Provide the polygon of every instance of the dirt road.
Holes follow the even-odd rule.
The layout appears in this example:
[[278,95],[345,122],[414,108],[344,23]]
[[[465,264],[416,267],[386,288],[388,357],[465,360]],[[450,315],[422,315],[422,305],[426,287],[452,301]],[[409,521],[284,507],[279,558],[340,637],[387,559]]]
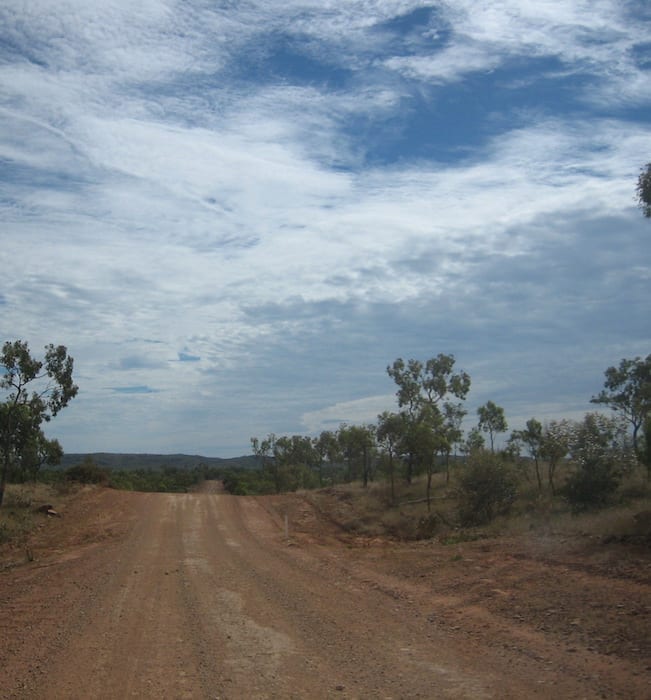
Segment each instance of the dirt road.
[[[445,570],[438,581],[426,546],[401,558],[396,545],[375,542],[363,547],[295,531],[293,518],[287,539],[284,518],[272,500],[214,494],[123,494],[101,489],[83,495],[60,522],[45,524],[33,562],[0,571],[0,697],[15,698],[395,698],[651,698],[650,661],[644,648],[625,660],[574,638],[564,645],[556,635],[498,612],[515,585],[504,568],[501,582],[487,577],[481,558],[467,564],[468,577],[457,580]],[[636,622],[648,625],[649,583],[629,579],[600,583],[623,587],[639,608]],[[466,595],[482,579],[498,600],[497,608],[470,601]],[[421,574],[415,574],[417,557],[422,557]],[[596,584],[580,572],[588,589]]]

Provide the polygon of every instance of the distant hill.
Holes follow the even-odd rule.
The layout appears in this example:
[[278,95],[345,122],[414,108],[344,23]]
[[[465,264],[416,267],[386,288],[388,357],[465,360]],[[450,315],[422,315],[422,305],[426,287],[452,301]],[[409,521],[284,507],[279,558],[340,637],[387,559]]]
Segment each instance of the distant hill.
[[89,456],[99,467],[117,470],[158,469],[165,467],[174,467],[180,469],[193,469],[202,465],[216,468],[227,469],[233,468],[254,469],[258,467],[258,461],[254,455],[231,458],[219,458],[180,454],[165,455],[161,454],[129,454],[101,452],[97,453],[65,453],[61,461],[59,469],[66,469],[82,462]]

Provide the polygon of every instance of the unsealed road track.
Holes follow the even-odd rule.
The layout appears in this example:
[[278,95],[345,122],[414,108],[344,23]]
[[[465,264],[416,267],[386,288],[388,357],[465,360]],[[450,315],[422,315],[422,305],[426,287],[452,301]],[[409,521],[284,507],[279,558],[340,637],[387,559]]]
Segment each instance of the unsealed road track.
[[[101,489],[90,495],[84,511],[87,522],[95,524],[95,536],[42,560],[0,573],[0,698],[107,698],[468,698],[597,697],[605,686],[613,697],[645,697],[650,688],[645,678],[630,675],[630,683],[608,687],[580,671],[580,659],[573,667],[554,662],[554,645],[543,638],[518,638],[511,652],[485,644],[486,640],[455,636],[435,624],[437,598],[431,589],[414,587],[373,569],[367,560],[357,568],[354,552],[333,546],[287,541],[283,519],[260,499],[213,494],[122,494]],[[489,628],[496,623],[476,612],[473,624]]]

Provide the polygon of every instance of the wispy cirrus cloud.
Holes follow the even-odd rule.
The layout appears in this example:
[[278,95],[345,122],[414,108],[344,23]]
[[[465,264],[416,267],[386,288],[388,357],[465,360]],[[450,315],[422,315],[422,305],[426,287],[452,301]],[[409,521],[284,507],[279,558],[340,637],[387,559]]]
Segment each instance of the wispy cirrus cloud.
[[[7,244],[0,252],[6,274],[0,289],[6,337],[27,337],[35,348],[46,342],[66,342],[76,359],[82,395],[57,421],[68,449],[139,449],[237,454],[247,450],[250,433],[318,431],[338,420],[366,420],[392,390],[384,369],[393,358],[453,352],[475,378],[473,397],[509,401],[518,417],[545,405],[576,407],[598,387],[603,368],[625,355],[647,354],[649,256],[640,242],[647,232],[633,202],[634,181],[649,144],[649,32],[642,3],[475,3],[375,2],[207,4],[147,1],[136,5],[113,0],[100,6],[72,1],[55,7],[46,2],[0,7],[0,160],[0,205]],[[139,425],[137,437],[123,426]]]

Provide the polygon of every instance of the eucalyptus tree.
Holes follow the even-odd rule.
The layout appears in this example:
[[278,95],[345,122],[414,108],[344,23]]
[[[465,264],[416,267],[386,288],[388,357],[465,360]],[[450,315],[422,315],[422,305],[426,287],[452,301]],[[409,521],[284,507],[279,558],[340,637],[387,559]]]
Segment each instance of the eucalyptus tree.
[[73,358],[68,356],[66,346],[55,346],[51,344],[45,347],[45,355],[42,361],[32,357],[27,342],[19,340],[4,343],[0,357],[0,390],[5,393],[0,405],[0,507],[3,500],[7,481],[11,474],[18,471],[34,471],[42,462],[56,463],[61,459],[62,451],[58,441],[47,439],[41,427],[44,422],[48,422],[60,412],[79,391],[72,378]]
[[479,417],[479,429],[489,434],[491,452],[494,452],[494,439],[496,435],[507,431],[508,425],[504,413],[504,409],[493,402],[489,400],[487,403],[477,409],[477,413]]
[[646,358],[622,359],[618,367],[611,366],[605,372],[604,389],[596,396],[591,399],[592,403],[605,404],[613,410],[622,414],[632,427],[632,438],[635,451],[639,456],[641,452],[638,443],[638,433],[651,413],[651,353]]
[[461,443],[461,452],[467,456],[479,452],[485,448],[485,440],[480,429],[476,425],[470,429],[465,439]]
[[450,478],[450,456],[454,448],[462,443],[463,433],[461,426],[463,419],[467,413],[462,404],[458,403],[446,402],[443,406],[443,423],[442,427],[444,435],[444,439],[442,442],[442,449],[445,461],[446,473],[446,484],[449,484]]
[[515,440],[519,440],[527,449],[529,455],[534,461],[535,472],[539,491],[542,490],[542,478],[540,468],[540,460],[543,436],[543,425],[536,419],[531,417],[527,422],[524,430],[513,431],[511,438]]
[[375,426],[347,425],[343,424],[338,431],[338,439],[342,454],[347,464],[347,480],[352,481],[361,477],[364,487],[368,487],[368,481],[373,479],[374,467],[374,460],[376,451],[375,444]]
[[432,479],[435,468],[435,462],[437,455],[449,451],[450,447],[444,428],[444,421],[442,412],[436,406],[426,405],[422,408],[420,419],[416,424],[414,429],[418,463],[425,469],[427,477],[426,484],[426,495],[428,512],[431,507],[431,495]]
[[325,464],[329,466],[328,470],[331,482],[334,483],[336,465],[340,463],[341,459],[341,452],[336,432],[326,430],[321,432],[318,438],[314,438],[313,442],[318,458],[318,472],[320,485],[323,485]]
[[455,360],[453,354],[441,354],[429,359],[425,363],[411,358],[407,363],[401,358],[396,359],[393,364],[387,367],[387,372],[398,387],[396,394],[405,424],[404,444],[407,457],[407,481],[411,482],[414,466],[424,462],[428,469],[428,497],[435,454],[445,452],[450,443],[446,436],[444,415],[455,413],[452,409],[445,407],[449,396],[462,400],[466,398],[471,383],[470,376],[464,371],[454,372]]
[[387,457],[389,480],[390,478],[391,498],[391,502],[395,504],[395,465],[401,453],[401,447],[404,440],[405,432],[405,421],[403,415],[393,412],[385,411],[378,416],[378,423],[376,433],[376,438],[379,446]]
[[281,436],[276,439],[273,449],[273,460],[280,490],[295,490],[301,487],[305,488],[314,485],[319,461],[318,453],[311,438],[307,436],[295,435],[291,436]]
[[275,445],[277,439],[275,433],[269,433],[266,438],[260,440],[256,437],[250,438],[251,445],[254,453],[259,462],[262,472],[270,474],[276,492],[280,492],[282,486],[278,466],[275,460]]
[[573,425],[571,421],[564,419],[562,420],[553,420],[543,426],[540,448],[540,456],[547,462],[548,482],[550,488],[553,494],[557,493],[554,479],[557,467],[564,460],[568,453],[571,438],[573,430]]
[[574,469],[568,478],[564,488],[564,493],[576,510],[596,505],[603,505],[607,503],[616,489],[623,475],[633,469],[636,459],[623,417],[608,416],[598,413],[588,413],[581,422],[576,423],[571,432],[569,444],[569,454]]

